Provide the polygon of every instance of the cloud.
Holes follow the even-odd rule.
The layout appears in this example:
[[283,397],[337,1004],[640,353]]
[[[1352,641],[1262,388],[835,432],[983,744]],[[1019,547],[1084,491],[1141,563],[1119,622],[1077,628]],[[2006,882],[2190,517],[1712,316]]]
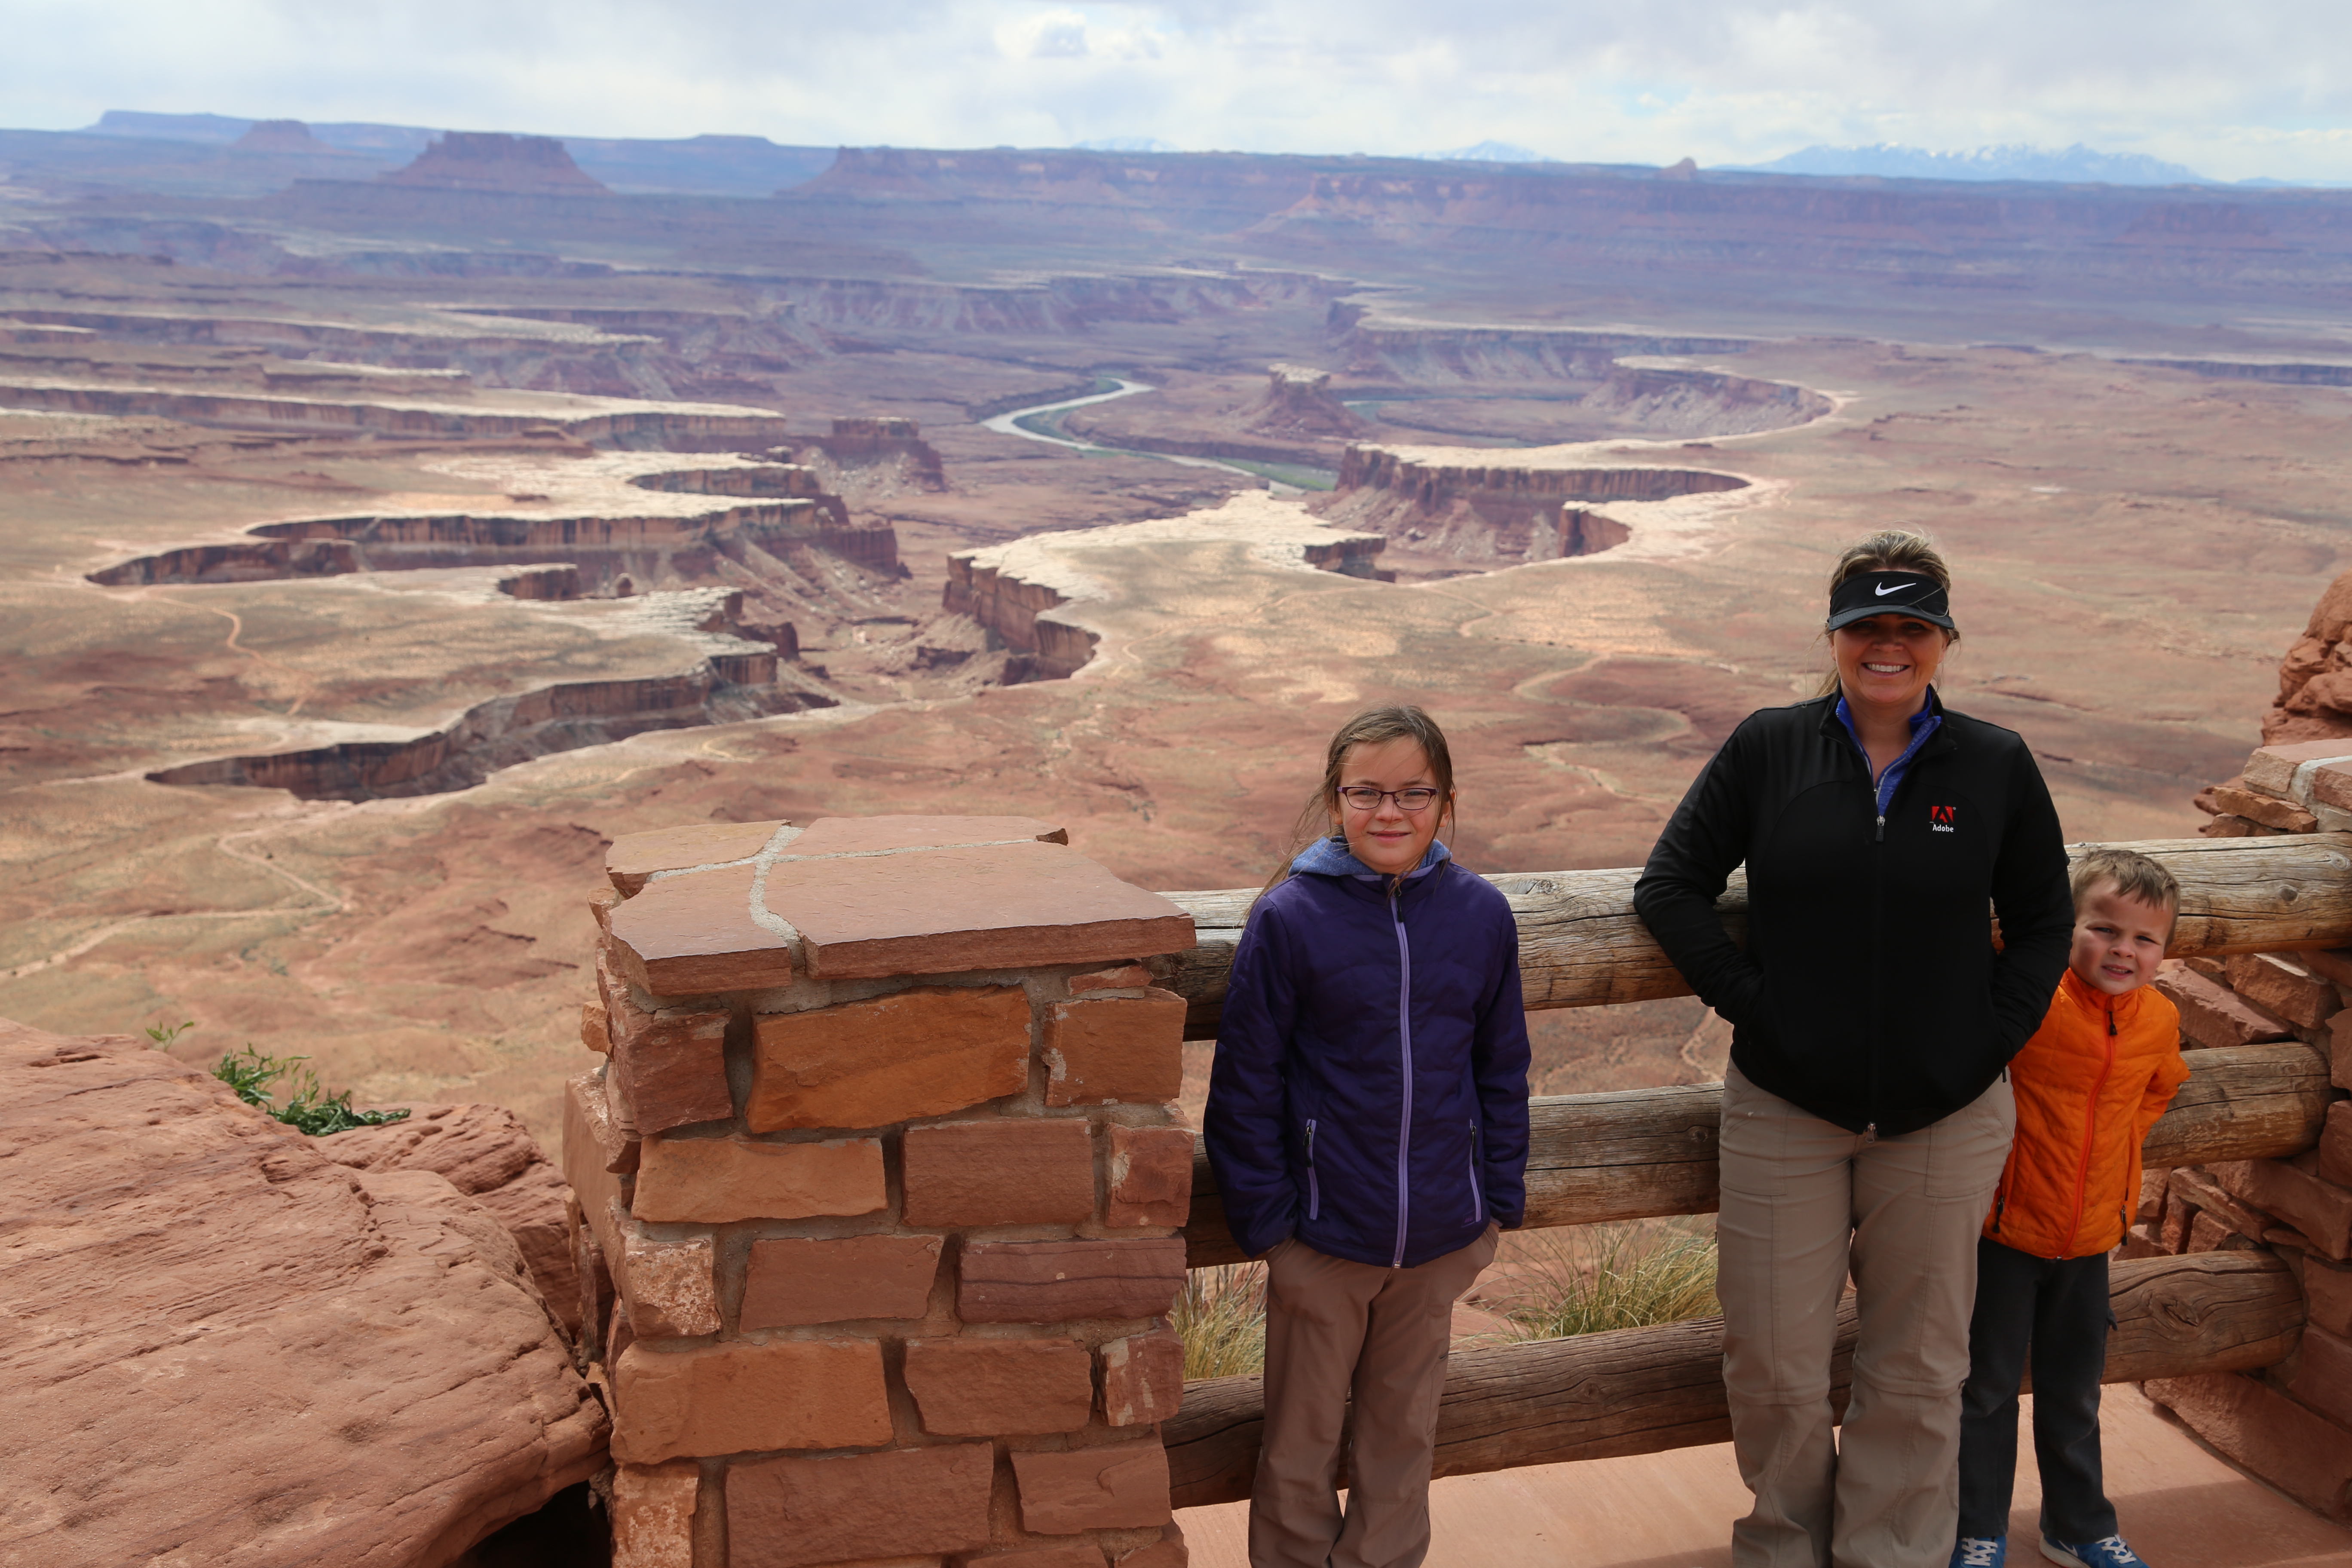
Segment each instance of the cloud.
[[112,107],[615,135],[763,134],[786,142],[963,146],[1151,136],[1189,147],[1394,153],[1497,139],[1571,161],[1753,163],[1812,143],[1896,142],[1944,150],[2020,142],[2144,153],[2218,176],[2352,177],[2352,34],[2331,2],[2275,0],[2222,9],[2200,0],[1500,0],[1450,9],[1402,0],[1116,0],[1058,5],[1030,0],[867,0],[855,7],[804,0],[0,0],[0,100],[15,123],[69,128]]

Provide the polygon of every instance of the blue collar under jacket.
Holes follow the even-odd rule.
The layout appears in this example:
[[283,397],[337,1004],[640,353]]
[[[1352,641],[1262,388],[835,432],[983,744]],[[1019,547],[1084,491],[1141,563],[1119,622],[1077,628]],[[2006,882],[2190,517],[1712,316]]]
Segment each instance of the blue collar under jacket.
[[1501,892],[1453,862],[1441,844],[1401,879],[1372,872],[1334,839],[1312,845],[1253,910],[1235,952],[1212,1075],[1203,1137],[1234,1240],[1255,1258],[1291,1235],[1327,1255],[1380,1267],[1414,1267],[1470,1244],[1491,1220],[1515,1228],[1524,1217],[1529,1051],[1521,996],[1516,922]]

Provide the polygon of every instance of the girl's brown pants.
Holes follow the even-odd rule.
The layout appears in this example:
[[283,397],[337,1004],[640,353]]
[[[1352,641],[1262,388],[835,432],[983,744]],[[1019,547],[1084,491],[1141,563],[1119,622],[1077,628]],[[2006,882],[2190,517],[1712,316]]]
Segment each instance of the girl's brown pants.
[[[1252,1568],[1420,1568],[1430,1543],[1428,1500],[1437,1416],[1451,1337],[1452,1308],[1496,1253],[1497,1233],[1493,1226],[1466,1247],[1411,1268],[1381,1268],[1335,1258],[1290,1238],[1269,1252],[1265,1435],[1250,1501],[1249,1553]],[[1339,1498],[1344,1454],[1349,1494],[1344,1514]]]

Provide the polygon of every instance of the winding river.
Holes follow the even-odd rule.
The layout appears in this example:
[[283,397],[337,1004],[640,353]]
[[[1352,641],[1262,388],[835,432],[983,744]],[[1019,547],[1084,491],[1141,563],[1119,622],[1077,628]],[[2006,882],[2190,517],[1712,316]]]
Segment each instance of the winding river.
[[1200,457],[1144,451],[1104,446],[1063,434],[1058,416],[1073,409],[1156,390],[1151,384],[1115,377],[1112,390],[1009,411],[983,421],[984,429],[1046,443],[1082,452],[1141,457],[1185,466],[1222,469],[1265,481],[1273,494],[1307,494],[1308,489],[1274,477],[1260,467]]

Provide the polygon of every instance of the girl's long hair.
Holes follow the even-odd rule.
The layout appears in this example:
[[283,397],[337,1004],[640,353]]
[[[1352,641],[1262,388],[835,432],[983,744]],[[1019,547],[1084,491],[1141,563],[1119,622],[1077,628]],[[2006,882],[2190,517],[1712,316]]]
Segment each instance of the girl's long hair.
[[[1910,531],[1885,530],[1857,542],[1842,552],[1831,574],[1828,587],[1831,594],[1852,577],[1872,572],[1902,572],[1927,575],[1948,593],[1952,584],[1950,567],[1928,536]],[[1840,691],[1840,678],[1833,660],[1815,698],[1832,696]],[[1947,630],[1944,641],[1947,650],[1960,638],[1958,630]]]
[[1440,795],[1440,832],[1454,815],[1454,775],[1446,739],[1439,727],[1420,706],[1391,705],[1366,709],[1352,716],[1335,731],[1327,749],[1326,767],[1321,784],[1306,801],[1293,826],[1286,847],[1260,891],[1260,898],[1289,877],[1291,861],[1313,839],[1324,836],[1339,805],[1338,792],[1349,752],[1358,746],[1376,746],[1401,740],[1414,741],[1425,753]]

